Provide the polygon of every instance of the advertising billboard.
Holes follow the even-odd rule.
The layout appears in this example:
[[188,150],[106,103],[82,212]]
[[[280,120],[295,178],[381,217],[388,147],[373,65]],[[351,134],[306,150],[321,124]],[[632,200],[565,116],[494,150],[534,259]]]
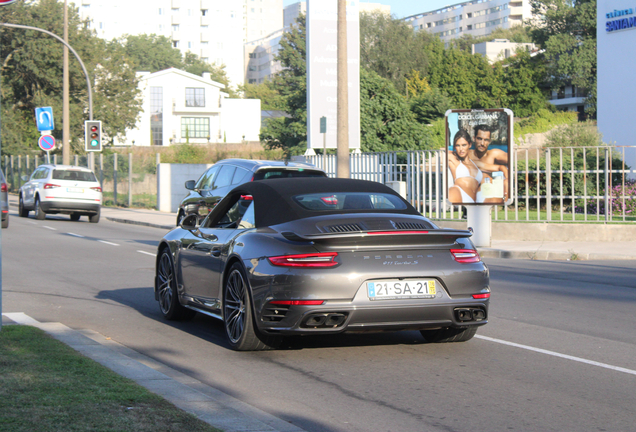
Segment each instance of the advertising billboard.
[[511,169],[513,134],[513,112],[508,109],[483,109],[479,110],[450,110],[446,112],[446,139],[447,193],[448,201],[455,205],[502,205],[511,203],[512,180]]

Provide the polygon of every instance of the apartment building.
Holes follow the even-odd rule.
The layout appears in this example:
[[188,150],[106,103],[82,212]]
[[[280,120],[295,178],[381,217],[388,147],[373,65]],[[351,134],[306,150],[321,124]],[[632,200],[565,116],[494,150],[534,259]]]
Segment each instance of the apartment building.
[[243,46],[247,41],[261,38],[281,29],[283,25],[283,0],[134,0],[78,0],[80,16],[84,19],[88,19],[90,28],[95,30],[98,36],[108,40],[126,35],[153,34],[165,36],[171,39],[173,46],[184,53],[189,51],[207,62],[225,65],[229,79],[234,86],[244,83],[245,75],[244,51]]
[[439,9],[414,15],[404,18],[415,30],[425,30],[440,37],[445,42],[466,34],[475,37],[486,36],[496,29],[501,28],[507,29],[520,24],[525,20],[532,18],[532,13],[530,0],[473,0],[449,6]]

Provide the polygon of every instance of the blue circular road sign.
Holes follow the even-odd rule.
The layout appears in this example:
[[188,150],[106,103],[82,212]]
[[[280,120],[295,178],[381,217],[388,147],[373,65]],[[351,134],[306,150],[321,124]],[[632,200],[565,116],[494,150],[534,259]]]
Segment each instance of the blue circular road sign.
[[53,149],[55,146],[55,139],[53,136],[49,135],[44,135],[39,138],[38,143],[40,148],[45,151],[49,151]]

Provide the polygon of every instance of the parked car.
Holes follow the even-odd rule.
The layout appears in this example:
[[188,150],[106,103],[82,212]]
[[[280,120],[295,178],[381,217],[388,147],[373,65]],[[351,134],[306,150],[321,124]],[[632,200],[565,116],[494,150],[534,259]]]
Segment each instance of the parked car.
[[102,200],[102,188],[95,175],[90,169],[78,166],[62,165],[40,165],[32,174],[30,178],[19,190],[19,217],[28,217],[29,211],[34,211],[36,219],[43,220],[47,214],[69,214],[71,220],[78,221],[82,215],[88,216],[90,223],[99,223]]
[[318,178],[292,178],[249,182],[231,190],[199,225],[195,214],[187,216],[178,227],[167,233],[158,246],[154,291],[163,315],[168,320],[189,319],[197,312],[223,320],[230,347],[237,350],[257,350],[276,347],[285,335],[307,335],[370,331],[419,330],[427,342],[459,342],[471,339],[479,326],[487,323],[490,292],[488,270],[470,239],[471,231],[439,228],[415,209],[395,191],[379,183],[361,180]]
[[185,182],[185,188],[191,191],[180,203],[176,222],[177,226],[188,214],[198,214],[201,221],[220,199],[236,186],[249,181],[291,177],[327,177],[326,173],[312,165],[300,163],[260,160],[226,159],[218,162],[204,172],[197,181],[191,180]]
[[8,228],[9,224],[9,216],[8,193],[8,186],[4,174],[0,168],[0,193],[1,225],[2,228]]

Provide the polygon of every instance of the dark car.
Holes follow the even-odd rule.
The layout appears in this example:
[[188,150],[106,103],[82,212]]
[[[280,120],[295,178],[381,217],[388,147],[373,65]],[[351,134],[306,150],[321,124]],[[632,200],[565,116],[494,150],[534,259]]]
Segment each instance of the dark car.
[[223,320],[230,346],[237,350],[258,350],[277,346],[285,335],[305,335],[368,331],[419,330],[428,342],[459,342],[471,339],[479,326],[487,323],[490,292],[488,271],[470,239],[471,233],[465,230],[441,229],[420,214],[396,192],[382,184],[361,180],[318,178],[293,178],[245,183],[231,191],[198,226],[196,215],[187,216],[180,226],[167,233],[158,246],[155,282],[155,297],[165,318],[172,320],[192,318],[196,311]]
[[227,159],[218,162],[204,172],[197,181],[190,180],[185,183],[186,189],[190,190],[189,194],[183,199],[179,206],[177,220],[177,226],[185,216],[191,214],[198,214],[201,221],[209,213],[210,209],[233,188],[243,183],[258,180],[294,177],[326,177],[326,173],[312,165],[300,163],[260,160]]

